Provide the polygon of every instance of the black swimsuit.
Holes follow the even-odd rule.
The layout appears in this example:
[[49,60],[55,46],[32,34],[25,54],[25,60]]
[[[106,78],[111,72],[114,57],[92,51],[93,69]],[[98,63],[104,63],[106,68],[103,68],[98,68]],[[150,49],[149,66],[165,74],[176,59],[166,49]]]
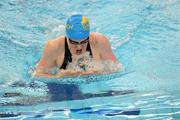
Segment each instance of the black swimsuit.
[[[72,62],[72,55],[68,47],[67,39],[65,36],[65,51],[63,64],[61,65],[60,69],[66,69],[66,68],[68,64],[68,63]],[[86,51],[88,51],[89,52],[92,57],[92,53],[91,48],[89,42],[89,40],[87,46]]]

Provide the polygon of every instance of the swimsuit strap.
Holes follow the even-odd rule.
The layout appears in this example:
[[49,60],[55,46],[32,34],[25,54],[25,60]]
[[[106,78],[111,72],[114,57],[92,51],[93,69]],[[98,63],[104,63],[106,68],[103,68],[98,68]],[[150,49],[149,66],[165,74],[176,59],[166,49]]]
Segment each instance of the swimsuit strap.
[[60,69],[66,69],[67,66],[69,62],[72,62],[72,55],[68,47],[67,39],[65,36],[65,49],[64,60],[62,66],[61,65]]
[[89,52],[92,57],[92,52],[89,41],[88,42],[86,50],[87,51]]

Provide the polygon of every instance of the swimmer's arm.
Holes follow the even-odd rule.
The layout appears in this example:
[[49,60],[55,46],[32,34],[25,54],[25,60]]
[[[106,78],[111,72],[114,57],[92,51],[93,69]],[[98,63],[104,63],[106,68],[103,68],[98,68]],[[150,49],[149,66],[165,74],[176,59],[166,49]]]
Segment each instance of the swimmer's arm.
[[[97,45],[101,46],[99,48],[101,49],[99,49],[102,62],[103,61],[110,62],[115,62],[113,63],[117,66],[114,67],[118,68],[115,70],[118,71],[123,69],[123,68],[122,64],[118,61],[115,55],[114,55],[110,45],[109,41],[105,36],[100,34],[98,37],[100,39],[100,43]],[[112,73],[116,71],[103,71],[102,72],[107,74],[108,73]]]
[[60,71],[56,74],[56,78],[68,77],[79,76],[84,75],[97,74],[101,74],[104,72],[97,70],[93,70],[83,71],[79,71],[65,70],[58,70]]
[[[82,71],[78,71],[66,70],[60,70],[57,74],[53,75],[55,74],[41,73],[34,73],[36,77],[40,77],[53,78],[59,78],[68,77],[79,76],[83,75],[98,74],[104,74],[104,72],[97,70]],[[33,74],[32,76],[34,76]]]
[[85,71],[81,73],[81,75],[85,75],[98,74],[109,74],[114,73],[114,71],[110,71],[96,70],[87,70],[89,71]]
[[66,77],[77,76],[78,76],[82,75],[82,71],[78,71],[68,70],[58,70],[60,71],[56,74],[56,78]]
[[53,48],[53,46],[51,42],[52,41],[48,41],[45,46],[43,52],[42,56],[39,62],[36,67],[36,69],[32,75],[34,77],[43,77],[54,78],[55,76],[56,75],[49,74],[49,72],[55,65],[56,67],[55,59],[56,57],[55,56],[56,54],[54,53],[57,53],[57,50]]
[[120,63],[119,62],[113,53],[113,52],[110,45],[109,41],[104,35],[100,34],[96,35],[99,37],[97,38],[101,40],[98,42],[99,48],[101,59],[101,60],[105,61],[106,60],[110,60],[116,63]]
[[32,75],[32,76],[39,77],[54,78],[61,78],[66,77],[79,76],[83,74],[83,72],[82,71],[78,71],[66,70],[59,70],[56,74],[52,74],[49,72],[39,72],[35,71]]
[[57,78],[57,76],[55,75],[43,73],[36,73],[34,72],[32,76],[35,77],[39,77],[52,78]]

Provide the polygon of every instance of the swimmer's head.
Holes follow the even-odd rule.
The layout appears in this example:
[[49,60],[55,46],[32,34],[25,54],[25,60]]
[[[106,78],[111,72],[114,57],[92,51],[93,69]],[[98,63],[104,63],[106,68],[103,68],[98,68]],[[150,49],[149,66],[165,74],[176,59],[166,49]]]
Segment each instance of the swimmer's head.
[[68,19],[66,25],[66,36],[72,40],[75,41],[79,42],[80,41],[87,39],[89,37],[90,29],[88,20],[85,16],[79,15],[73,15],[69,18]]
[[70,51],[73,55],[80,55],[86,52],[86,48],[89,40],[89,32],[90,34],[89,28],[89,24],[88,20],[85,16],[79,15],[74,15],[69,18],[68,19],[66,25],[66,36],[68,39],[68,43]]

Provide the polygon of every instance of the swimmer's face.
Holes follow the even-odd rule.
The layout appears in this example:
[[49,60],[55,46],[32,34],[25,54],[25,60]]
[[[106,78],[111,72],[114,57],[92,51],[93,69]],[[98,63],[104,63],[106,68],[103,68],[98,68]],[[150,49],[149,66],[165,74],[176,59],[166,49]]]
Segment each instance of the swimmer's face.
[[68,39],[69,48],[71,53],[75,55],[80,55],[86,52],[86,50],[87,44],[89,40],[89,36],[88,38],[84,40],[80,40],[77,42],[78,41],[74,41],[70,39]]

